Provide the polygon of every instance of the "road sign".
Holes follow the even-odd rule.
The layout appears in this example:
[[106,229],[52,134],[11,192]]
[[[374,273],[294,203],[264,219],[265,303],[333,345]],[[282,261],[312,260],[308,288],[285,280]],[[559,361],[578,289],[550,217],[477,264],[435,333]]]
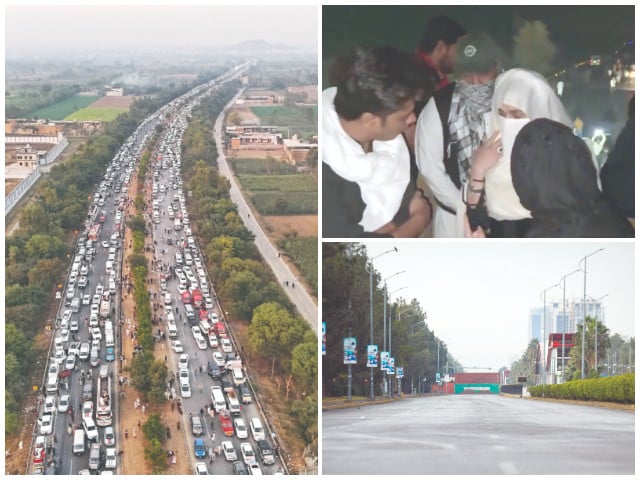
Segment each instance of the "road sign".
[[441,380],[441,377],[439,372],[437,373],[436,374],[436,378],[435,382],[439,384]]

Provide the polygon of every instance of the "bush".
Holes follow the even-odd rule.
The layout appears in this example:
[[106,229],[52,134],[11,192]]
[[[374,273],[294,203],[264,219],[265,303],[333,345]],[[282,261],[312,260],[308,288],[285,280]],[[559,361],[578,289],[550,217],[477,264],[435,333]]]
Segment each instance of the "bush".
[[613,377],[569,381],[564,384],[560,384],[542,385],[528,388],[533,397],[541,397],[591,401],[605,401],[629,404],[635,403],[635,375],[630,373]]

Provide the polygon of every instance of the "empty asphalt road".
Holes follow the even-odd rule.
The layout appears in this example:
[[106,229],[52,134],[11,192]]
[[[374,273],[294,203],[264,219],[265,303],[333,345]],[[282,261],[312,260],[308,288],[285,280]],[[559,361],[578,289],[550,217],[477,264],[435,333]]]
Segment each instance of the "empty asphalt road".
[[634,457],[634,413],[594,407],[588,407],[490,395],[452,395],[409,399],[394,403],[323,412],[322,470],[324,474],[373,474],[392,475],[415,474],[431,475],[436,474],[486,475],[505,474],[633,474],[635,470]]

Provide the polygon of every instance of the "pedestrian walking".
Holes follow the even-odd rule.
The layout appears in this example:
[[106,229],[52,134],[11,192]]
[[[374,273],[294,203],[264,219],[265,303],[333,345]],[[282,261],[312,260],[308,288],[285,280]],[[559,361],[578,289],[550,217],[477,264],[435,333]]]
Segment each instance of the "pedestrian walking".
[[125,429],[124,433],[125,437],[125,439],[128,439],[128,429]]

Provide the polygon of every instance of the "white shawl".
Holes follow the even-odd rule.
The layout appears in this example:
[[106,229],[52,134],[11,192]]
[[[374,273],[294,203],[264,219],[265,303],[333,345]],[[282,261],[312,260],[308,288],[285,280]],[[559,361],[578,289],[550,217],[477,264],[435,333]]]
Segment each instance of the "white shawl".
[[360,224],[366,232],[372,232],[391,221],[400,207],[410,176],[409,153],[402,134],[389,141],[373,141],[373,152],[365,153],[361,145],[352,138],[343,130],[333,103],[337,89],[333,87],[323,91],[322,106],[322,161],[331,167],[337,175],[348,181],[357,183],[361,191],[361,197],[366,206]]

